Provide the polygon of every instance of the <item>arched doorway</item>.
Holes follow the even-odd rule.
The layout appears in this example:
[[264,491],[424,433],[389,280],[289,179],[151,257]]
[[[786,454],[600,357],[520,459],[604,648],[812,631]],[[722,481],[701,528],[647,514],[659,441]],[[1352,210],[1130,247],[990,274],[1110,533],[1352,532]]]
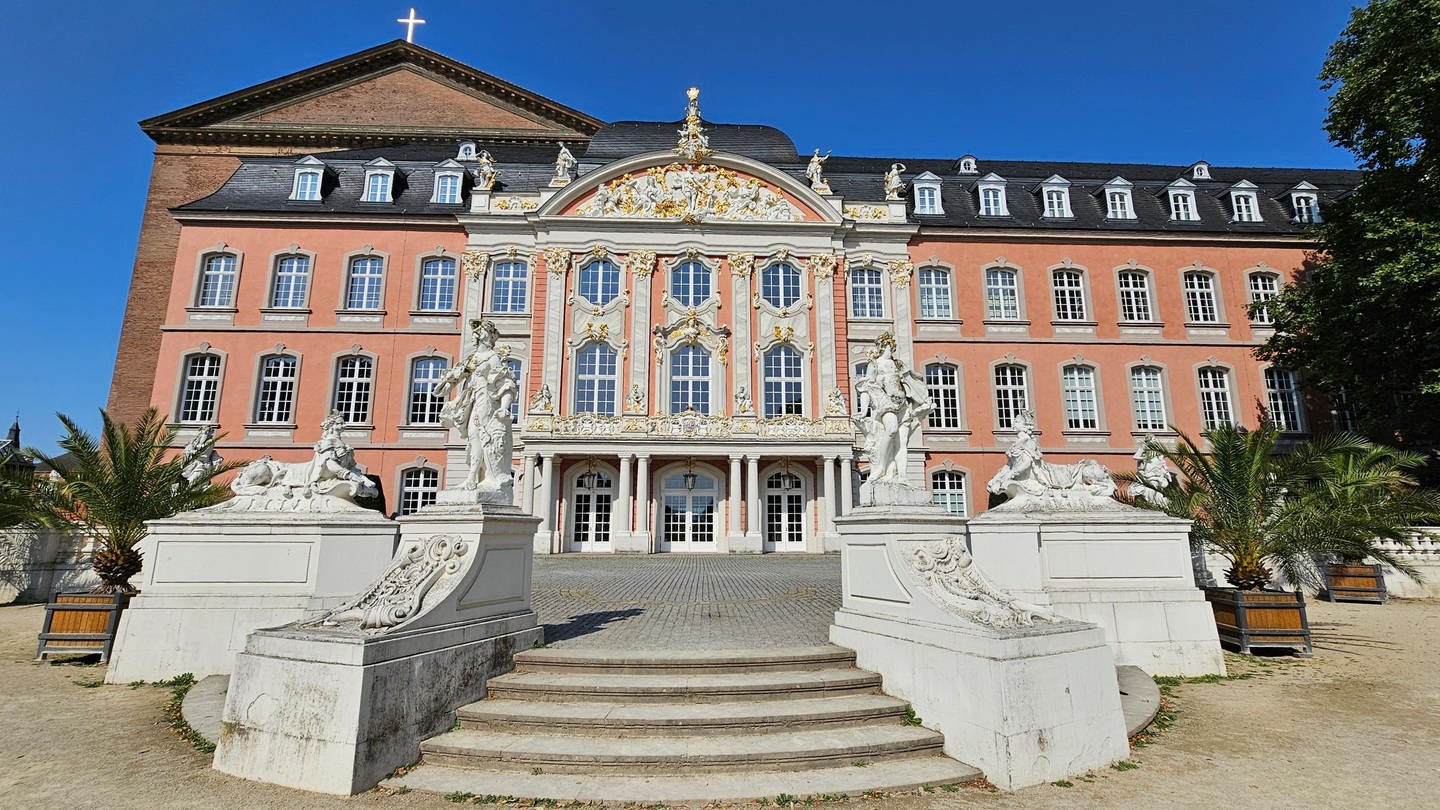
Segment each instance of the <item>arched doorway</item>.
[[658,520],[659,550],[671,552],[712,552],[717,550],[717,538],[721,529],[717,515],[721,491],[719,474],[706,467],[694,468],[673,468],[661,474],[658,504]]
[[611,537],[612,519],[615,496],[615,478],[608,470],[587,470],[576,475],[571,486],[568,530],[570,550],[579,552],[612,551]]
[[808,490],[805,480],[793,471],[781,469],[772,472],[765,478],[762,505],[764,518],[763,529],[764,547],[766,551],[781,552],[806,552],[806,540],[808,532]]

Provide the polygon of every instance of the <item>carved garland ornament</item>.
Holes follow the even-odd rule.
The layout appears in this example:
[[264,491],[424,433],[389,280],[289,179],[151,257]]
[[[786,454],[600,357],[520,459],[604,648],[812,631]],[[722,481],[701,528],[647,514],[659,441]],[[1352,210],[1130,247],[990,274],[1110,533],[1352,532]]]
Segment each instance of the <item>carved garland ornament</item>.
[[627,256],[624,263],[625,269],[631,273],[635,278],[646,278],[655,270],[657,259],[657,252],[649,250],[631,251]]
[[726,257],[732,273],[737,276],[744,277],[749,277],[753,272],[756,258],[754,254],[750,253],[731,253]]
[[461,257],[461,264],[464,271],[469,278],[478,280],[486,274],[490,266],[491,260],[488,254],[475,250],[467,250]]
[[814,255],[808,260],[807,265],[812,274],[818,279],[830,279],[834,274],[838,265],[838,257],[832,253]]
[[421,612],[427,595],[442,581],[455,576],[463,567],[464,559],[471,551],[469,543],[459,536],[438,534],[425,540],[409,542],[384,574],[357,598],[316,619],[306,622],[302,626],[339,627],[366,632],[373,635],[385,633],[411,619]]
[[914,263],[905,259],[891,259],[886,264],[886,269],[893,283],[898,286],[905,286],[909,284],[914,272]]
[[547,270],[553,275],[564,275],[570,263],[570,251],[562,248],[547,248],[542,252]]
[[1043,607],[1020,601],[993,584],[975,564],[961,538],[952,537],[944,541],[916,544],[905,551],[908,561],[928,593],[949,611],[980,625],[998,629],[1013,629],[1033,625],[1037,622],[1049,623],[1062,622],[1066,620]]

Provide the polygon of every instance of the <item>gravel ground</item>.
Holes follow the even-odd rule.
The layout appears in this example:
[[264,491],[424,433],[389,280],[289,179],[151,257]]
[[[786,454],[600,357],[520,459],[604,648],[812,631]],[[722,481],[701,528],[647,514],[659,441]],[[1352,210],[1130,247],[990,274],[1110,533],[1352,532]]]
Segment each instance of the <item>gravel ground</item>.
[[[1235,670],[1253,677],[1216,683],[1187,683],[1170,688],[1173,723],[1132,756],[1135,769],[1103,771],[1073,780],[1073,787],[1043,786],[1005,795],[977,789],[853,799],[842,807],[942,810],[950,808],[1173,807],[1314,808],[1347,807],[1423,808],[1440,806],[1440,600],[1395,601],[1385,606],[1312,604],[1310,613],[1318,646],[1313,660],[1230,658]],[[162,709],[169,692],[152,687],[94,686],[104,674],[97,665],[40,664],[30,661],[44,610],[38,606],[0,607],[0,802],[6,808],[443,808],[456,806],[437,796],[372,792],[349,798],[321,796],[232,779],[208,769],[208,757],[193,750],[163,724]]]

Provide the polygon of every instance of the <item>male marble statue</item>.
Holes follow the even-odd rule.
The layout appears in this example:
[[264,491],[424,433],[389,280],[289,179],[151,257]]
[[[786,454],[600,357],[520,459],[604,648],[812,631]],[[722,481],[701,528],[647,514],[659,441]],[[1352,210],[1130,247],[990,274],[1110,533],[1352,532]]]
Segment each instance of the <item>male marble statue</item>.
[[182,475],[189,484],[193,485],[205,479],[223,464],[223,459],[211,445],[215,437],[216,425],[208,424],[201,428],[183,451],[182,460]]
[[513,445],[511,406],[518,394],[518,386],[495,348],[498,331],[492,322],[475,320],[470,323],[476,346],[460,363],[447,370],[435,385],[432,394],[441,397],[453,390],[456,395],[444,404],[440,414],[442,425],[456,429],[465,443],[468,473],[460,489],[499,493],[511,486]]
[[923,378],[907,368],[894,356],[895,344],[893,336],[886,334],[877,339],[866,376],[854,384],[860,396],[857,414],[853,419],[864,438],[864,449],[871,462],[868,483],[887,482],[905,485],[907,450],[911,436],[923,420],[934,408]]
[[1137,500],[1144,500],[1162,507],[1168,502],[1163,492],[1173,481],[1174,476],[1167,465],[1165,457],[1153,447],[1153,437],[1147,436],[1145,441],[1137,450],[1133,457],[1137,463],[1136,480],[1128,486],[1129,494]]

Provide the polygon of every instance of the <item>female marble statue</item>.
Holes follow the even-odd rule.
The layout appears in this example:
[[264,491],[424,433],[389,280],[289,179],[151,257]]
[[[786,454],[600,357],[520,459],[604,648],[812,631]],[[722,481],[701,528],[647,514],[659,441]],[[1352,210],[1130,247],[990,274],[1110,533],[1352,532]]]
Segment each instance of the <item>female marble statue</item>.
[[1045,461],[1036,436],[1036,425],[1033,413],[1026,411],[1015,415],[1011,424],[1016,432],[1014,441],[1006,452],[1007,462],[986,485],[989,492],[1008,495],[1010,499],[1004,506],[1012,508],[1055,509],[1079,509],[1112,508],[1118,504],[1110,497],[1115,491],[1115,483],[1108,470],[1094,460],[1085,459],[1073,464],[1053,464]]
[[901,177],[901,173],[905,171],[907,167],[902,163],[892,163],[890,170],[884,174],[884,194],[887,201],[901,200],[901,193],[904,188],[904,182]]
[[569,184],[571,175],[577,164],[576,160],[565,144],[561,142],[555,166],[555,176],[551,183],[555,185]]
[[822,157],[818,147],[810,159],[805,172],[806,177],[810,181],[812,189],[818,190],[823,188],[828,189],[828,185],[823,177],[823,165],[830,155],[829,153]]
[[858,381],[855,386],[860,396],[858,415],[854,419],[864,437],[865,450],[870,462],[870,482],[889,481],[904,484],[909,439],[922,421],[934,408],[923,379],[912,371],[906,370],[894,356],[894,339],[886,335],[876,342],[880,352],[872,359],[866,376]]
[[440,414],[442,424],[455,428],[465,442],[468,473],[462,489],[496,491],[511,485],[513,444],[511,406],[518,394],[518,388],[511,373],[495,349],[498,331],[491,322],[471,321],[476,347],[459,364],[447,370],[434,387],[432,395],[442,396],[454,389],[455,397],[444,404]]

